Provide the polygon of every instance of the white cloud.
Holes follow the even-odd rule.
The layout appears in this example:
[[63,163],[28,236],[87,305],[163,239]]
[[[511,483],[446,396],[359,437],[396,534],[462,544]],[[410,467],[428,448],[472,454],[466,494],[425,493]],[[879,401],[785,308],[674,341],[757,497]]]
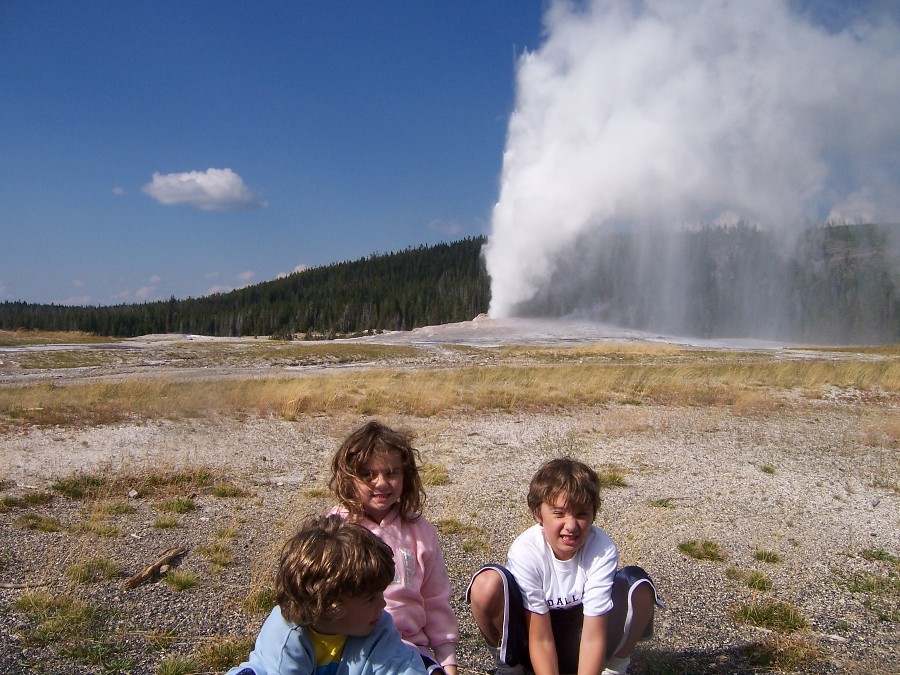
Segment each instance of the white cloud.
[[144,286],[135,291],[135,298],[140,300],[144,300],[151,296],[156,290],[156,286]]
[[456,221],[446,221],[438,219],[435,219],[428,223],[427,228],[433,231],[446,236],[458,236],[462,231],[462,226]]
[[120,186],[114,186],[112,189],[112,193],[117,196],[121,196],[125,195],[125,190]]
[[225,285],[215,285],[207,289],[206,295],[212,295],[220,293],[225,293],[233,290],[233,287]]
[[161,277],[157,275],[152,275],[149,279],[149,283],[153,284],[157,284],[161,281]]
[[293,268],[292,273],[297,273],[305,271],[310,268],[309,267],[309,266],[303,263],[299,264]]
[[114,300],[120,300],[124,301],[130,298],[131,294],[129,290],[124,290],[112,296]]
[[254,278],[256,274],[254,271],[245,271],[237,275],[237,280],[242,283],[246,284],[250,282]]
[[240,176],[229,168],[222,169],[210,168],[203,172],[197,171],[167,174],[154,173],[152,181],[142,188],[143,192],[165,205],[177,205],[186,204],[208,211],[230,211],[265,207],[267,204],[251,191],[245,184]]

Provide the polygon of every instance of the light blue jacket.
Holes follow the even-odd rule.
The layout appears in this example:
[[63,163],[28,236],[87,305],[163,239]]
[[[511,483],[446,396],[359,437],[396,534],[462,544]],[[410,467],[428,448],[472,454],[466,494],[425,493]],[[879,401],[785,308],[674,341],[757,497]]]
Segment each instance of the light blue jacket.
[[[264,623],[247,661],[229,670],[227,675],[315,675],[316,663],[312,643],[306,628],[285,621],[277,605]],[[381,619],[373,631],[365,637],[348,637],[341,658],[336,675],[427,675],[421,655],[403,642],[388,612],[382,612]]]

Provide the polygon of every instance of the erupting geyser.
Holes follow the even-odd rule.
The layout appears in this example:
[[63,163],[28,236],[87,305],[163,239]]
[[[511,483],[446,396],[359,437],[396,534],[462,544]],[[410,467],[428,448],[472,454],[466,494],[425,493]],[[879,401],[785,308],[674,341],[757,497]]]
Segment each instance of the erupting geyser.
[[[797,329],[798,304],[798,260],[822,247],[799,235],[820,223],[900,223],[900,27],[890,8],[877,14],[849,3],[844,17],[834,15],[841,3],[787,2],[780,0],[596,0],[580,2],[557,0],[546,9],[544,44],[518,58],[516,107],[509,124],[500,191],[484,256],[492,282],[491,316],[580,314],[640,327],[696,334],[785,334]],[[868,231],[876,256],[888,272],[888,306],[898,306],[893,244]],[[703,307],[711,295],[722,307]]]

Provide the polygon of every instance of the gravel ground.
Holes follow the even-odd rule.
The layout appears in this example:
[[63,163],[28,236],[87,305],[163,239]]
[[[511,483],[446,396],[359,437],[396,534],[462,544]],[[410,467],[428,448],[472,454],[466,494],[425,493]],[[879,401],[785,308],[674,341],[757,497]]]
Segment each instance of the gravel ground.
[[[424,462],[446,467],[449,482],[429,487],[425,515],[440,528],[462,633],[459,651],[463,674],[483,672],[491,665],[461,596],[471,573],[487,561],[502,561],[510,541],[531,523],[523,501],[529,477],[545,458],[570,453],[600,468],[623,472],[626,486],[607,489],[598,522],[619,545],[623,564],[642,564],[654,578],[668,607],[657,614],[655,637],[638,648],[631,673],[719,673],[760,672],[749,665],[742,648],[769,635],[764,630],[733,622],[729,612],[738,604],[769,597],[794,604],[810,624],[792,639],[809,643],[821,653],[820,662],[805,661],[799,671],[826,673],[899,673],[897,558],[900,554],[897,441],[878,440],[878,421],[896,413],[898,401],[836,392],[815,400],[799,399],[769,414],[737,415],[724,408],[612,405],[553,413],[495,413],[382,420],[415,431]],[[196,510],[178,516],[178,528],[156,529],[158,498],[128,497],[124,485],[108,498],[132,506],[130,512],[108,515],[109,537],[84,531],[91,507],[80,501],[56,496],[49,504],[0,508],[0,584],[46,584],[34,589],[0,588],[0,673],[33,673],[158,672],[159,663],[175,654],[189,655],[223,636],[254,636],[264,616],[244,607],[250,591],[267,587],[277,549],[303,516],[328,509],[325,468],[340,439],[365,420],[357,417],[309,417],[293,423],[277,419],[155,421],[85,429],[13,430],[0,437],[0,496],[14,498],[47,490],[51,479],[79,473],[138,476],[149,471],[207,468],[247,490],[243,497],[216,497],[207,489],[195,489]],[[63,639],[38,647],[29,635],[35,624],[19,602],[35,589],[94,602],[109,654],[90,665],[66,651]],[[180,592],[159,580],[125,591],[124,581],[173,545],[188,548],[176,568],[196,573],[198,586]],[[120,573],[111,579],[81,585],[66,578],[65,569],[96,556],[114,562]],[[679,542],[706,539],[717,542],[727,557],[721,562],[695,560],[678,551]],[[849,586],[848,580],[865,574],[893,579],[893,586],[880,593]],[[63,529],[48,533],[21,527],[26,514],[57,517]],[[734,574],[761,570],[772,583],[771,591],[753,591]],[[234,562],[224,566],[212,565],[203,549],[223,541]],[[759,549],[778,552],[780,563],[758,562],[753,555]]]

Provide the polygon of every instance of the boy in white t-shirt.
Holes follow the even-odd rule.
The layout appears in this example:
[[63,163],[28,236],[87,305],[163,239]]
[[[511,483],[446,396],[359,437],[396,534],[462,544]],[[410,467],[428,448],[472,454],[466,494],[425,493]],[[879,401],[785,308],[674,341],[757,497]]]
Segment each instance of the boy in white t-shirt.
[[596,473],[584,463],[567,458],[551,460],[540,467],[531,480],[527,502],[537,524],[520,535],[510,547],[506,566],[488,565],[474,575],[466,594],[476,623],[497,658],[497,675],[522,674],[526,669],[538,675],[573,673],[580,675],[618,675],[626,673],[635,643],[652,635],[654,605],[662,606],[650,577],[639,567],[618,568],[618,551],[608,535],[593,523],[600,504],[600,481]]

